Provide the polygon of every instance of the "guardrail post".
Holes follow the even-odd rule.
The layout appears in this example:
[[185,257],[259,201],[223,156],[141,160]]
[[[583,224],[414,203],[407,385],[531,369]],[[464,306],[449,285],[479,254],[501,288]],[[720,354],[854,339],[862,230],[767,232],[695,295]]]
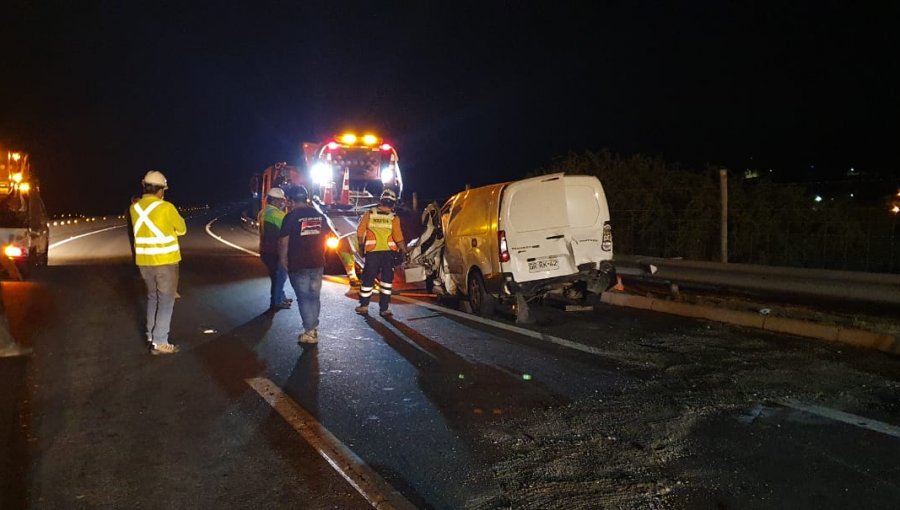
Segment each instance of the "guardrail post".
[[721,263],[728,263],[728,230],[727,226],[728,214],[728,192],[727,169],[719,169],[720,183],[721,207],[720,248],[721,254]]

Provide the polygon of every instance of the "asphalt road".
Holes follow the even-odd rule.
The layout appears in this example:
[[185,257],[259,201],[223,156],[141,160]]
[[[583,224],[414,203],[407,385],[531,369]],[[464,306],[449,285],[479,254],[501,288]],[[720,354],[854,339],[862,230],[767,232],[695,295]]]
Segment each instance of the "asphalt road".
[[183,349],[175,356],[149,356],[143,344],[143,284],[132,264],[124,228],[114,228],[58,245],[51,252],[51,264],[34,281],[2,284],[14,338],[35,349],[32,358],[0,358],[0,380],[5,381],[0,404],[0,508],[366,508],[384,499],[397,507],[445,508],[899,508],[900,497],[900,361],[884,355],[641,311],[606,307],[579,314],[541,307],[532,337],[516,331],[509,316],[488,324],[472,321],[425,298],[394,302],[395,319],[355,315],[355,295],[340,281],[324,282],[319,347],[304,350],[295,343],[301,328],[297,308],[267,314],[268,279],[258,258],[209,236],[206,230],[245,250],[255,251],[255,236],[241,229],[235,216],[212,212],[190,218],[171,339]]

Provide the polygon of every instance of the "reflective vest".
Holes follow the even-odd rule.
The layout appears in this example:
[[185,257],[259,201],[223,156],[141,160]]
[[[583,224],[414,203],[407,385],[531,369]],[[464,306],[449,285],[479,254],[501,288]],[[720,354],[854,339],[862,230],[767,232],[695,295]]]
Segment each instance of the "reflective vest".
[[181,259],[179,244],[177,237],[186,233],[186,223],[172,204],[152,195],[144,195],[140,200],[131,206],[130,211],[133,226],[135,255],[135,261],[138,266],[154,266],[178,263]]
[[278,254],[278,241],[285,213],[280,209],[270,204],[260,212],[258,219],[260,239],[260,251],[264,253]]
[[393,229],[393,221],[396,215],[392,212],[381,212],[376,209],[369,212],[367,229],[366,233],[365,250],[366,253],[374,251],[394,251],[398,250],[392,235]]

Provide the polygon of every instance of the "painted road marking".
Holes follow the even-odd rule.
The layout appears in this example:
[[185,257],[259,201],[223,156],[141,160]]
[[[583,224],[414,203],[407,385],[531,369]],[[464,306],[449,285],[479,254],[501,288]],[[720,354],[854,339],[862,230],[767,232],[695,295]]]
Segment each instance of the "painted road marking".
[[244,380],[252,388],[282,417],[325,460],[376,509],[384,510],[395,509],[412,509],[417,508],[385,481],[360,458],[324,427],[311,415],[282,391],[277,385],[265,378],[254,378]]
[[104,232],[110,230],[118,228],[123,228],[127,225],[118,225],[78,235],[53,243],[48,246],[48,251],[63,244],[82,238],[88,236]]
[[[600,356],[609,355],[606,351],[559,337],[527,329],[468,313],[456,310],[417,299],[406,297],[406,295],[392,294],[392,300],[397,300],[421,306],[444,314],[451,315],[464,319],[515,333],[538,340],[549,342],[564,347]],[[324,279],[337,283],[350,284],[346,278],[325,275]]]
[[795,400],[785,400],[778,402],[787,407],[804,412],[833,420],[863,428],[895,437],[900,438],[900,427],[883,422],[821,406],[805,404]]
[[247,249],[230,242],[219,236],[213,233],[211,229],[212,224],[219,220],[223,215],[215,218],[208,223],[205,228],[206,232],[212,237],[222,243],[226,245],[254,256],[259,256],[259,253]]
[[416,299],[410,298],[394,294],[392,299],[406,302],[424,307],[439,312],[515,333],[538,340],[549,342],[564,347],[602,356],[607,354],[607,352],[597,348],[572,341],[563,338],[516,326],[445,307]]

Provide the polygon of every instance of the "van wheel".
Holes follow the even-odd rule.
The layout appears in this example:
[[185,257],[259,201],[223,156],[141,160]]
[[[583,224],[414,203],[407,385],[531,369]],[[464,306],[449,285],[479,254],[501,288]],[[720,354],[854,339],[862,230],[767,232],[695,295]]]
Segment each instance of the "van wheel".
[[479,316],[485,317],[493,315],[495,307],[495,302],[494,297],[489,294],[486,289],[483,278],[479,272],[474,272],[469,276],[468,283],[468,299],[470,307],[472,313]]

